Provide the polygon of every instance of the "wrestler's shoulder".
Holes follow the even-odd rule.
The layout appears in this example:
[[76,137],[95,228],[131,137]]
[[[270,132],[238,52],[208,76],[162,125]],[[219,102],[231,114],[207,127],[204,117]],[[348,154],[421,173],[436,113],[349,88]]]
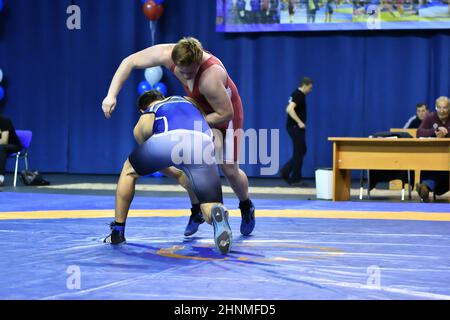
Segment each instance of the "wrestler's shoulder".
[[222,81],[226,80],[227,76],[228,76],[227,73],[224,68],[217,64],[213,64],[215,65],[212,65],[201,74],[200,81],[200,86],[205,85],[212,82],[217,80]]

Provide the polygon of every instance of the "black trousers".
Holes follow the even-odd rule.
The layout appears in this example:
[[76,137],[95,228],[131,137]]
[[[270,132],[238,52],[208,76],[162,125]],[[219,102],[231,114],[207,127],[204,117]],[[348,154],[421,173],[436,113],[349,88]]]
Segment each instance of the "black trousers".
[[291,159],[282,167],[281,172],[281,176],[286,178],[292,181],[298,181],[302,179],[302,172],[303,159],[306,154],[306,141],[305,130],[299,128],[296,124],[295,126],[287,127],[287,130],[292,140],[293,148],[293,155]]
[[5,174],[5,170],[7,157],[9,154],[17,152],[21,150],[21,148],[15,145],[9,144],[5,145],[0,145],[0,175],[4,175]]
[[422,171],[421,174],[421,182],[425,182],[432,190],[432,191],[436,193],[436,195],[442,195],[449,191],[450,187],[449,182],[449,172],[447,171]]

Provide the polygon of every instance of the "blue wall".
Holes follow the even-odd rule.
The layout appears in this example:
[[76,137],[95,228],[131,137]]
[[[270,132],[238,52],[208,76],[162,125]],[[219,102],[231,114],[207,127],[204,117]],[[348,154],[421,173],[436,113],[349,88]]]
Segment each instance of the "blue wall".
[[[190,35],[199,38],[206,48],[222,60],[239,89],[244,106],[246,128],[280,128],[281,152],[281,164],[288,159],[292,151],[285,127],[287,99],[303,74],[315,79],[314,92],[307,98],[309,118],[307,125],[308,152],[303,170],[304,176],[313,177],[315,167],[332,166],[332,147],[326,139],[330,136],[366,136],[373,132],[401,126],[415,111],[415,104],[421,100],[432,104],[437,95],[450,95],[450,34],[449,30],[433,31],[396,31],[233,34],[215,33],[215,0],[165,0],[165,14],[158,22],[157,42],[176,42],[180,37]],[[26,128],[34,131],[30,162],[31,168],[46,172],[94,173],[118,173],[124,160],[134,146],[132,128],[138,117],[133,106],[137,97],[136,86],[143,78],[143,71],[135,71],[119,96],[118,107],[110,121],[105,120],[101,110],[101,104],[115,70],[125,56],[151,45],[149,26],[141,11],[141,0],[76,0],[82,11],[82,30],[70,32],[66,27],[66,9],[71,0],[40,0],[36,2],[25,0],[5,0],[5,11],[0,14],[0,66],[7,79],[7,101],[0,106],[0,112],[11,118],[18,129]],[[182,94],[182,88],[166,70],[163,81],[167,83],[170,94]],[[242,166],[252,176],[259,176],[259,166]]]

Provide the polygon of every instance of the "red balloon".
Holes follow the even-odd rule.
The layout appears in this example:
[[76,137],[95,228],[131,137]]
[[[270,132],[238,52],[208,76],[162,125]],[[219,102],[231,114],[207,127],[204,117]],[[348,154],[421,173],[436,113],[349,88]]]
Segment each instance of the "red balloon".
[[153,21],[157,20],[162,16],[164,9],[162,5],[158,5],[152,0],[150,0],[143,4],[143,9],[144,14],[149,20]]

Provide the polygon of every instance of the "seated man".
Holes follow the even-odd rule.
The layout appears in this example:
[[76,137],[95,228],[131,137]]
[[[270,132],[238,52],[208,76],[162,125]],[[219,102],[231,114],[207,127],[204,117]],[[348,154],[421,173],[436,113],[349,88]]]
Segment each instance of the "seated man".
[[424,103],[420,103],[416,105],[416,115],[411,117],[404,126],[403,129],[418,129],[424,119],[428,113],[428,108],[426,104]]
[[[448,97],[442,96],[436,100],[436,111],[427,116],[422,123],[417,132],[417,137],[427,137],[450,138],[450,101]],[[429,202],[429,192],[432,191],[437,195],[441,195],[449,191],[449,171],[421,171],[421,183],[416,186],[416,189],[420,197],[422,202]]]
[[0,117],[0,186],[4,185],[5,176],[4,178],[7,157],[9,154],[17,152],[21,150],[21,145],[20,141],[12,124],[10,120],[1,116]]
[[160,92],[153,90],[143,94],[138,101],[141,116],[134,130],[134,136],[139,145],[131,154],[124,165],[118,182],[116,194],[115,221],[111,223],[111,234],[103,241],[107,243],[118,244],[125,242],[125,224],[129,208],[135,192],[135,184],[138,177],[150,174],[174,166],[182,170],[182,177],[178,180],[188,189],[190,183],[197,198],[198,198],[205,221],[213,225],[216,248],[223,254],[228,253],[231,247],[232,235],[228,220],[228,212],[223,205],[221,183],[214,156],[214,147],[211,130],[202,114],[190,99],[176,96],[165,99]]

